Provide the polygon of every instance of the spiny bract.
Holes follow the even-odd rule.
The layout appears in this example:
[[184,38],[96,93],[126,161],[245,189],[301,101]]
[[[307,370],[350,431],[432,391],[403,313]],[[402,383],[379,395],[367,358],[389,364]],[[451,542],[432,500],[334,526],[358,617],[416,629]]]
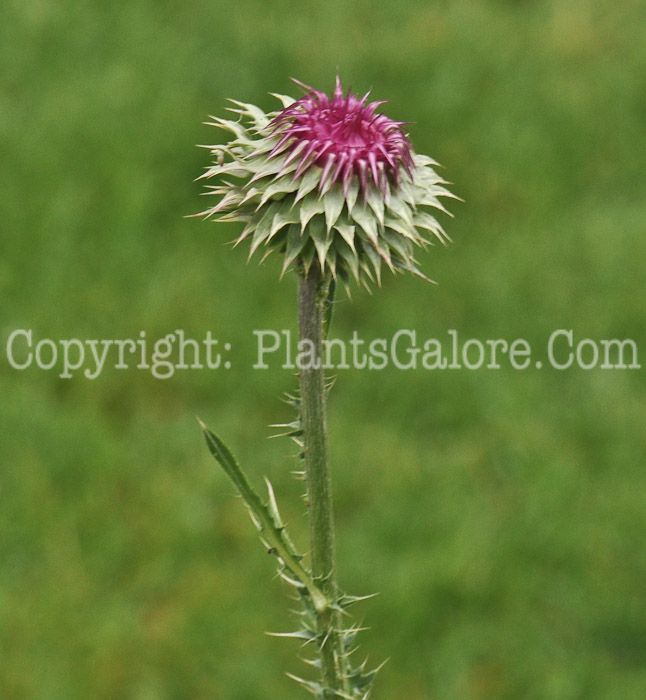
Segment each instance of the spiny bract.
[[212,117],[208,124],[230,131],[234,136],[227,144],[208,146],[216,162],[199,178],[220,178],[219,185],[207,186],[207,193],[222,197],[216,205],[198,214],[207,218],[217,215],[219,221],[244,222],[245,226],[235,244],[250,238],[251,255],[263,246],[267,254],[278,249],[284,256],[283,273],[293,265],[307,274],[313,264],[319,265],[323,274],[347,283],[351,277],[362,283],[379,282],[384,262],[392,271],[405,270],[427,279],[418,269],[413,247],[429,245],[435,237],[444,244],[450,240],[437,220],[421,207],[446,210],[438,198],[454,196],[442,185],[447,184],[432,168],[438,164],[427,156],[415,154],[401,123],[375,111],[383,102],[367,102],[369,92],[361,98],[343,90],[338,76],[332,97],[297,81],[306,93],[300,100],[276,94],[284,109],[268,114],[253,105],[231,100],[240,119],[235,121]]

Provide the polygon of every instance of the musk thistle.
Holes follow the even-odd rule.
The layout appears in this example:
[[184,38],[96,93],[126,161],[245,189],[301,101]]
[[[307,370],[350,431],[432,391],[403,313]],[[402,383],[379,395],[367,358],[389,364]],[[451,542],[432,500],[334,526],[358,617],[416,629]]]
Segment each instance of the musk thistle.
[[433,167],[438,165],[432,158],[415,153],[401,123],[377,112],[383,101],[368,102],[369,92],[360,98],[349,91],[344,95],[339,77],[332,97],[296,81],[307,93],[299,99],[276,94],[284,109],[267,114],[256,106],[231,100],[236,106],[229,110],[240,115],[239,121],[212,117],[208,123],[233,133],[233,139],[224,145],[208,146],[216,162],[200,177],[222,179],[218,185],[207,185],[208,193],[220,197],[220,202],[197,215],[246,224],[235,243],[250,239],[250,256],[263,247],[267,254],[276,249],[283,254],[283,271],[300,264],[306,274],[316,261],[323,277],[339,278],[347,286],[351,277],[367,286],[374,280],[379,284],[384,263],[391,271],[404,270],[426,278],[419,270],[414,255],[414,247],[429,245],[436,239],[445,244],[450,240],[438,221],[426,209],[446,210],[439,198],[453,196]]
[[383,264],[393,271],[409,271],[426,279],[414,260],[414,247],[450,239],[427,208],[446,211],[439,198],[453,196],[435,171],[433,159],[414,152],[401,122],[394,121],[377,111],[382,102],[368,102],[369,93],[360,98],[349,91],[344,95],[338,76],[332,97],[298,82],[306,93],[299,100],[277,94],[283,109],[267,114],[254,105],[233,101],[239,120],[212,118],[211,124],[231,132],[233,138],[224,145],[207,146],[216,160],[201,178],[219,178],[219,183],[207,189],[220,200],[200,215],[245,224],[235,243],[250,239],[250,256],[262,247],[267,254],[276,249],[283,257],[282,273],[293,267],[298,273],[298,307],[299,347],[306,348],[311,361],[299,368],[299,393],[287,399],[297,415],[281,428],[297,443],[303,464],[310,529],[309,565],[296,551],[282,521],[271,485],[267,482],[267,501],[263,502],[224,443],[202,424],[209,450],[224,469],[242,497],[268,551],[277,557],[279,575],[294,588],[301,605],[299,630],[281,635],[300,639],[313,650],[314,658],[306,659],[318,672],[318,680],[296,679],[319,700],[367,700],[377,669],[368,669],[365,662],[356,666],[350,658],[359,629],[348,621],[346,608],[362,599],[344,594],[337,585],[331,481],[327,453],[326,402],[329,387],[322,369],[322,342],[327,332],[332,297],[338,278],[347,288],[352,279],[367,286],[380,281]]

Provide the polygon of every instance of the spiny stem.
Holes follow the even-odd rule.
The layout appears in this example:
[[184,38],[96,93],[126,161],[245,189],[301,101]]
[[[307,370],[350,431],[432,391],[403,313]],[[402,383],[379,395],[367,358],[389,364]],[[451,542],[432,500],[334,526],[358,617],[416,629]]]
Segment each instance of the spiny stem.
[[[338,600],[338,589],[335,566],[335,546],[331,482],[327,451],[326,396],[322,356],[323,322],[329,282],[321,276],[320,270],[315,263],[307,273],[301,270],[299,280],[298,312],[300,349],[307,353],[308,361],[299,369],[304,448],[305,473],[309,506],[310,538],[312,571],[315,582],[330,602]],[[349,690],[345,655],[340,631],[341,627],[340,612],[332,607],[317,612],[317,634],[321,646],[322,680],[326,699],[347,696]]]

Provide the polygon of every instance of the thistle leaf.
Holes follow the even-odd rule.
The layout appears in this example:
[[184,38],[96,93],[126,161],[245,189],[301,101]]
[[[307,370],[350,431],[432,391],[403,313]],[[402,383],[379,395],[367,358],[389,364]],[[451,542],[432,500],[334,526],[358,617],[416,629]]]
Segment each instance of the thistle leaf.
[[300,563],[301,557],[296,553],[279,516],[276,518],[273,514],[278,512],[273,493],[273,489],[269,489],[270,497],[270,507],[264,505],[242,471],[232,454],[223,442],[211,432],[203,422],[198,419],[211,454],[222,467],[235,486],[250,511],[254,523],[271,550],[294,579],[301,581],[306,589],[316,610],[320,612],[326,610],[329,604],[326,598],[316,585],[311,575]]

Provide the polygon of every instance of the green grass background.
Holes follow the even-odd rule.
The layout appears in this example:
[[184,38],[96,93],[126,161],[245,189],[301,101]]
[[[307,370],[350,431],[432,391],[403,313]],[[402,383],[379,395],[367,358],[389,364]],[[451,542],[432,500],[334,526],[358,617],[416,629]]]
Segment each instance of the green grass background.
[[[457,217],[444,223],[456,244],[421,254],[422,267],[440,286],[390,276],[373,296],[360,292],[336,306],[335,334],[385,338],[401,327],[443,340],[451,327],[463,338],[526,338],[540,356],[553,329],[573,329],[576,338],[634,338],[645,354],[644,264],[646,259],[646,7],[641,0],[482,0],[371,2],[367,0],[202,2],[5,0],[0,11],[0,331],[0,699],[11,700],[285,700],[304,696],[283,671],[302,672],[296,643],[266,637],[264,631],[289,631],[288,600],[232,488],[210,459],[193,416],[198,414],[230,444],[256,484],[269,475],[300,546],[306,548],[306,522],[290,444],[267,440],[268,424],[291,418],[278,396],[295,385],[289,370],[253,371],[255,328],[295,328],[294,277],[278,282],[278,261],[245,265],[246,251],[226,247],[236,228],[182,218],[205,204],[194,181],[209,158],[193,144],[216,141],[218,132],[201,124],[209,114],[223,115],[226,96],[275,108],[270,91],[298,94],[290,75],[329,91],[337,66],[345,84],[390,101],[386,113],[407,122],[416,149],[438,159],[464,202],[451,206]],[[343,587],[354,594],[381,592],[356,613],[368,625],[361,648],[375,664],[388,657],[373,697],[392,700],[640,700],[646,697],[646,407],[644,371],[557,370],[340,372],[330,402],[331,451],[338,523],[339,573]],[[208,330],[233,345],[231,370],[181,372],[163,382],[142,371],[107,370],[97,380],[59,378],[56,371],[13,370],[6,361],[5,340],[15,328],[33,328],[35,339],[160,337],[178,328],[199,339]]]

